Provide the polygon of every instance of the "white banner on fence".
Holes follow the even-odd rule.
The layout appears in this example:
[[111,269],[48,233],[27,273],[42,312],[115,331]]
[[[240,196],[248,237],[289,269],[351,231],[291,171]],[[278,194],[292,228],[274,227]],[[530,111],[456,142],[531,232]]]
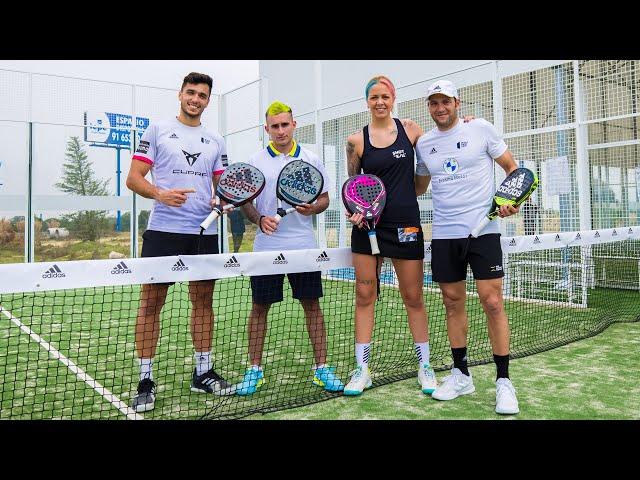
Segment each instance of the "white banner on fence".
[[545,162],[546,168],[546,178],[544,183],[548,195],[557,195],[570,193],[570,186],[571,182],[568,158],[567,156],[562,156],[549,159]]

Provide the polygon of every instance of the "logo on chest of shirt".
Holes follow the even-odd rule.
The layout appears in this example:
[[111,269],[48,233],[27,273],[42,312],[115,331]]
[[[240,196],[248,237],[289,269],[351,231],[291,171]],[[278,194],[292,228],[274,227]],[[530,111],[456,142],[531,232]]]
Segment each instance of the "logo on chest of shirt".
[[397,150],[392,152],[392,155],[396,158],[401,158],[406,157],[406,153],[405,153],[404,149],[400,150]]
[[171,133],[173,134],[168,137],[171,139],[177,139],[179,138],[175,133]]
[[468,143],[468,141],[460,141],[462,142],[457,142],[456,146],[457,146],[458,150],[459,149],[467,147]]
[[437,153],[437,151],[435,147],[433,147],[429,153],[430,155],[433,154]]
[[458,173],[459,169],[459,165],[456,159],[454,158],[447,158],[443,164],[443,168],[445,172],[445,173],[450,174]]
[[201,143],[208,144],[210,144],[210,139],[203,137],[201,137]]
[[184,155],[190,167],[191,166],[192,166],[201,154],[201,152],[193,154],[191,154],[183,150],[182,151]]

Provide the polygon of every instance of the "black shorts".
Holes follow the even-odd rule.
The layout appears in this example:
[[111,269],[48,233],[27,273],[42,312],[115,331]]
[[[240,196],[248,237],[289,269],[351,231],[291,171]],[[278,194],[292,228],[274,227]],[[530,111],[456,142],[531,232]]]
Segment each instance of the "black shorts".
[[[283,287],[285,274],[277,274],[273,275],[251,276],[252,301],[257,304],[270,304],[279,302],[283,300]],[[323,296],[323,294],[320,271],[311,272],[291,273],[287,274],[293,293],[293,298],[300,300],[311,299],[317,299]]]
[[[399,259],[420,260],[424,259],[424,238],[421,226],[393,227],[384,227],[378,226],[376,229],[376,235],[381,257]],[[354,253],[366,254],[371,255],[371,246],[368,235],[369,231],[365,228],[360,228],[353,226],[351,236],[351,251]]]
[[504,276],[502,251],[500,240],[500,234],[486,234],[477,238],[439,239],[434,239],[431,244],[433,281],[446,283],[466,280],[467,272],[467,265],[471,265],[474,279],[481,280],[500,278]]
[[[155,257],[185,255],[210,254],[215,254],[219,253],[218,244],[218,235],[203,235],[174,233],[150,230],[146,230],[142,235],[143,241],[141,257]],[[169,282],[162,285],[171,285],[176,282]]]

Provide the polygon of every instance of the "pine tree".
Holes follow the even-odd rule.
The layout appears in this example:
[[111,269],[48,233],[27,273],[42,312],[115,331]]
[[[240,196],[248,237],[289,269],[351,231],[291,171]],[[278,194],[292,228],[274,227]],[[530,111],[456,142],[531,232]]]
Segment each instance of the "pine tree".
[[[55,184],[57,188],[66,193],[82,196],[101,196],[110,195],[107,186],[109,179],[103,180],[96,180],[92,162],[88,161],[88,156],[77,136],[73,136],[68,139],[65,155],[66,161],[63,165],[62,181]],[[64,215],[63,219],[68,222],[73,233],[83,240],[94,241],[100,237],[102,232],[108,228],[107,211],[80,211],[76,213]]]

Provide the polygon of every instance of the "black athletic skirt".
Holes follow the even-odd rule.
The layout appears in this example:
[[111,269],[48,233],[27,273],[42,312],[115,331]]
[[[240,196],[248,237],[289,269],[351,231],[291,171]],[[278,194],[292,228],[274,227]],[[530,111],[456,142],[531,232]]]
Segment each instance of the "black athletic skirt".
[[[402,227],[383,227],[379,226],[375,228],[378,245],[380,250],[380,256],[387,258],[405,259],[412,260],[420,260],[424,259],[424,240],[422,228],[414,226]],[[360,229],[354,226],[352,229],[351,240],[351,249],[353,253],[366,254],[371,255],[371,247],[368,235],[368,230],[365,228]]]

